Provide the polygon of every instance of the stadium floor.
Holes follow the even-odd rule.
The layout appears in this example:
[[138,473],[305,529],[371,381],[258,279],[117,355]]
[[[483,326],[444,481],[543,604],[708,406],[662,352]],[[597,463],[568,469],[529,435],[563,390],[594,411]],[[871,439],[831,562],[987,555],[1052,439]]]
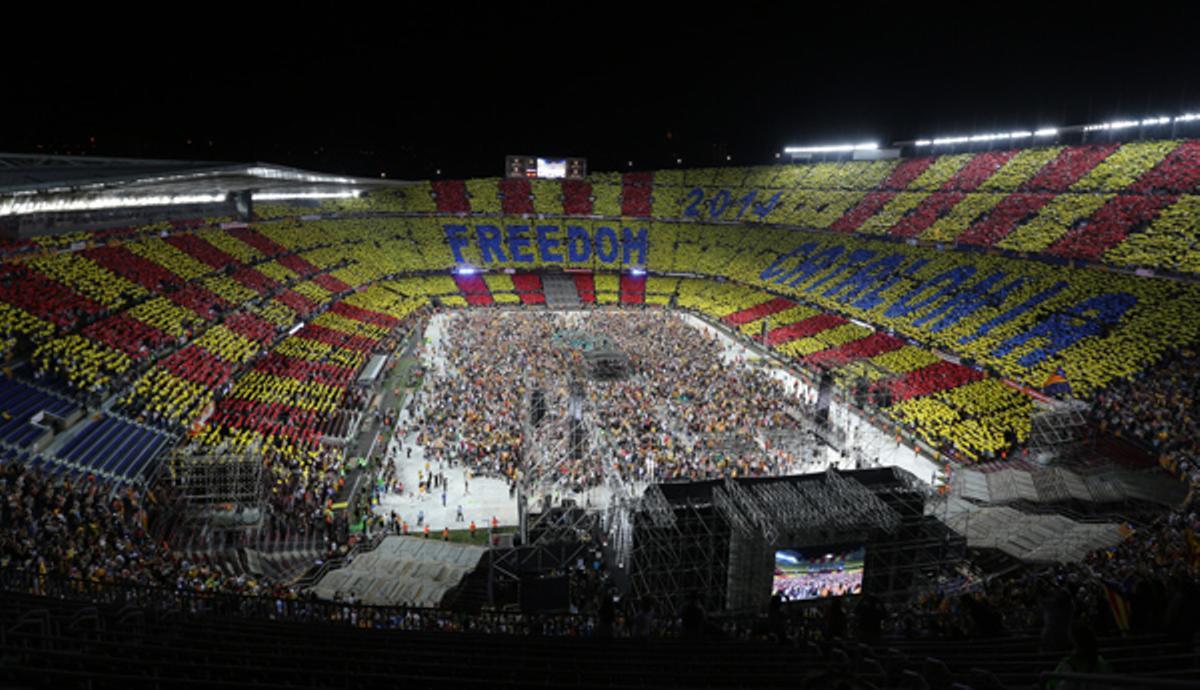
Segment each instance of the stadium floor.
[[[391,492],[384,495],[374,510],[386,518],[393,512],[409,524],[410,533],[419,534],[418,515],[422,513],[433,537],[440,536],[442,529],[462,530],[474,520],[479,530],[485,530],[494,516],[501,527],[515,526],[519,522],[516,501],[510,496],[507,482],[498,478],[474,477],[469,481],[469,494],[464,492],[464,468],[440,468],[434,463],[428,469],[442,472],[447,479],[445,506],[438,488],[430,494],[414,494],[419,474],[426,471],[425,449],[416,444],[417,431],[407,428],[411,419],[406,408],[401,412],[397,427],[407,431],[403,438],[395,436],[390,440],[386,458],[397,465],[397,475],[404,484],[404,495]],[[897,465],[913,473],[924,482],[931,478],[937,467],[934,463],[888,437],[887,433],[859,418],[857,414],[835,401],[830,406],[830,420],[847,430],[847,445],[860,447],[868,456],[878,456],[884,465]],[[434,315],[425,332],[425,346],[421,353],[422,363],[428,371],[444,371],[446,364],[442,343],[453,313]],[[727,362],[761,359],[758,355],[700,318],[684,314],[680,318],[697,330],[718,337],[726,350],[722,358]],[[801,474],[824,471],[829,466],[852,469],[852,460],[841,457],[829,447],[821,446],[817,456],[799,463],[792,473]],[[805,382],[780,368],[773,368],[773,375],[793,386],[799,400],[815,401],[816,391]],[[607,487],[598,487],[579,494],[566,494],[580,504],[598,508],[608,505],[609,493]],[[463,512],[463,520],[456,519],[459,505]],[[637,486],[635,491],[639,496],[644,486]]]
[[[833,426],[847,430],[846,444],[848,448],[859,447],[866,457],[878,457],[882,466],[897,466],[912,473],[923,482],[930,483],[938,469],[938,465],[907,446],[896,442],[887,432],[872,425],[855,411],[834,399],[830,404],[830,420]],[[702,331],[713,334],[720,338],[726,350],[726,362],[735,359],[746,360],[760,358],[758,354],[731,338],[719,329],[692,314],[683,314],[685,322]],[[817,391],[805,381],[795,376],[782,367],[774,366],[771,370],[772,375],[790,386],[794,386],[799,399],[814,402],[817,397]],[[823,447],[824,454],[801,468],[802,473],[823,471],[831,464],[840,469],[853,469],[852,463],[838,457],[827,447]]]

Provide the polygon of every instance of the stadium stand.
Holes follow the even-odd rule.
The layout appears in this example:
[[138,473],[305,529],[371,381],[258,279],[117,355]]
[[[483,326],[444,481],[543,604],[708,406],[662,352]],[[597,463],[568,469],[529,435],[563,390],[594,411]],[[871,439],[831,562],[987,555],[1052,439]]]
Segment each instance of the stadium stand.
[[[753,258],[770,256],[768,246],[778,246],[774,233],[765,232],[761,238],[745,237],[722,239],[724,233],[712,226],[705,227],[654,222],[649,225],[649,267],[652,271],[660,265],[668,269],[690,265],[752,285],[763,285],[777,294],[761,293],[757,306],[747,292],[743,308],[748,318],[756,315],[754,309],[772,309],[758,305],[782,305],[778,292],[788,295],[801,295],[810,303],[896,331],[908,338],[942,347],[995,369],[995,373],[1035,388],[1060,364],[1077,392],[1086,392],[1102,387],[1114,377],[1131,372],[1132,360],[1125,364],[1114,361],[1111,373],[1098,375],[1094,366],[1080,367],[1047,357],[1037,351],[1027,353],[1014,364],[1007,353],[1018,350],[1028,337],[1017,333],[1005,333],[1009,338],[1002,342],[996,337],[972,338],[971,328],[976,332],[990,331],[967,295],[958,310],[967,312],[952,328],[930,328],[928,320],[920,324],[906,323],[889,315],[899,312],[896,306],[880,315],[879,309],[864,311],[847,305],[840,296],[829,300],[802,280],[803,275],[794,275],[782,286],[755,276],[752,261],[761,268],[763,259]],[[231,231],[220,241],[226,244],[252,239],[245,252],[233,251],[251,258],[269,253],[279,258],[259,265],[291,265],[286,270],[302,276],[314,276],[310,282],[300,282],[274,293],[270,304],[252,307],[257,310],[276,310],[274,322],[277,328],[290,326],[293,312],[303,318],[315,315],[329,300],[332,293],[340,293],[351,287],[351,282],[367,282],[395,265],[362,271],[369,264],[361,260],[336,270],[351,281],[341,280],[321,273],[323,267],[333,267],[337,258],[320,253],[312,254],[316,264],[295,254],[277,255],[287,245],[311,252],[317,247],[328,246],[329,229],[345,226],[344,236],[353,247],[359,230],[351,223],[321,222],[321,232],[315,233],[301,226],[284,225],[256,230]],[[200,315],[204,320],[212,319],[259,295],[272,294],[278,286],[253,266],[235,268],[234,279],[221,276],[204,276],[196,265],[166,250],[178,251],[181,245],[214,266],[231,267],[238,261],[232,253],[224,252],[188,233],[190,239],[165,242],[158,238],[132,240],[133,244],[169,265],[174,265],[185,276],[203,279],[205,288],[193,282],[182,289],[165,291],[166,299]],[[87,358],[94,364],[77,367],[83,378],[105,376],[97,362],[113,360],[106,368],[119,372],[125,364],[94,349],[102,345],[137,359],[145,352],[157,351],[169,343],[157,329],[164,328],[171,338],[188,337],[189,330],[180,329],[178,324],[189,322],[179,314],[163,312],[169,304],[156,297],[121,315],[90,325],[82,334],[97,344],[86,346],[95,353]],[[928,261],[884,293],[892,298],[902,296],[901,287],[920,285],[920,277],[935,278],[957,270],[1018,275],[1017,285],[981,282],[977,285],[996,285],[1001,291],[1008,287],[1029,295],[1036,305],[1032,314],[1049,313],[1072,297],[1088,296],[1090,288],[1063,288],[1048,282],[1052,269],[1042,270],[1037,263],[1002,265],[1003,259],[973,255],[928,255],[918,248],[909,251]],[[1003,171],[1022,156],[981,155],[969,161],[956,159],[943,165],[923,160],[895,169],[878,184],[888,193],[907,187],[945,190],[984,187],[979,181],[987,170]],[[1088,179],[1088,189],[1138,177],[1132,173],[1121,176],[1111,170],[1103,176],[1085,177],[1090,164],[1100,157],[1100,151],[1090,149],[1072,156],[1060,154],[1044,165],[1045,170],[1021,183],[1006,183],[1010,188],[1033,190],[1060,190]],[[602,304],[653,302],[667,305],[675,298],[684,308],[695,308],[716,318],[725,318],[732,309],[715,309],[710,301],[702,305],[691,300],[687,286],[680,288],[680,295],[655,293],[648,300],[645,291],[626,275],[620,277],[600,274],[590,291],[585,285],[578,291],[585,303],[591,295]],[[788,325],[787,329],[774,328],[767,341],[774,345],[786,345],[785,354],[797,357],[814,356],[870,335],[870,330],[848,327],[818,337],[796,325]],[[444,291],[448,306],[460,301],[470,304],[482,304],[496,301],[482,278],[475,277]],[[1157,287],[1153,282],[1131,280],[1130,285],[1138,299],[1134,314],[1146,313],[1142,320],[1124,318],[1131,329],[1138,323],[1149,323],[1157,300],[1153,294],[1145,294],[1147,288]],[[543,297],[530,285],[496,291],[505,294],[501,301],[538,304]],[[1174,348],[1189,337],[1186,328],[1177,335],[1166,333],[1149,340]],[[1129,154],[1125,161],[1110,167],[1122,171],[1137,162],[1141,169],[1154,169],[1145,156]],[[840,242],[849,257],[873,250],[859,240],[846,239]],[[1057,294],[1037,305],[1037,299],[1046,292],[1033,292],[1031,287],[1036,281]],[[813,275],[812,285],[824,285],[829,279],[802,266],[802,274]],[[814,234],[819,248],[835,250],[831,239]],[[144,281],[157,286],[167,284],[166,273]],[[955,310],[943,311],[943,321],[933,321],[934,326],[955,319]],[[650,185],[652,178],[628,178],[629,185]],[[731,297],[712,295],[711,299],[731,299],[732,286],[715,289]],[[401,222],[394,231],[397,237],[412,237]],[[853,264],[833,262],[828,269],[835,273]],[[427,256],[446,250],[431,246],[420,255]],[[697,231],[716,239],[703,246]],[[1115,318],[1119,311],[1103,312],[1099,315],[1105,319]],[[1048,324],[1043,329],[1047,334],[1062,326]],[[1092,274],[1078,273],[1080,279],[1095,280]],[[1154,155],[1166,159],[1169,155],[1160,148]],[[1106,309],[1122,310],[1125,306],[1114,303]],[[665,247],[658,239],[661,230],[668,243]],[[1084,335],[1082,343],[1098,339]],[[266,331],[260,328],[258,338],[266,337]],[[201,323],[193,320],[190,328],[197,328]],[[912,411],[906,411],[904,418],[912,419]],[[1119,350],[1106,352],[1111,359]],[[277,240],[265,240],[268,235],[276,236]],[[285,304],[289,312],[279,311]],[[488,273],[486,280],[496,280]],[[1139,350],[1138,357],[1148,354]],[[65,369],[60,362],[56,368]]]
[[[109,506],[84,500],[86,481],[56,484],[38,470],[7,463],[2,476],[16,497],[46,492],[60,503],[67,530],[51,529],[57,518],[48,505],[18,500],[4,503],[3,570],[5,637],[4,681],[36,685],[110,681],[133,687],[170,680],[217,687],[244,684],[247,680],[345,683],[351,669],[361,682],[376,682],[376,677],[527,687],[537,668],[547,684],[583,687],[684,682],[722,687],[772,686],[801,679],[810,687],[861,681],[875,687],[946,686],[955,682],[984,687],[1031,687],[1056,669],[1085,632],[1093,637],[1109,671],[1140,676],[1143,682],[1195,682],[1195,654],[1185,642],[1195,633],[1196,619],[1185,615],[1195,603],[1195,586],[1176,572],[1159,576],[1138,565],[1164,560],[1179,562],[1197,525],[1195,512],[1175,513],[1125,542],[1118,550],[1093,554],[1080,566],[1027,571],[980,589],[968,587],[929,593],[904,604],[885,605],[866,597],[851,610],[809,609],[813,615],[777,615],[728,620],[643,616],[643,602],[627,602],[612,622],[594,611],[578,615],[473,614],[414,607],[378,607],[304,600],[250,578],[228,576],[212,565],[191,562],[157,547],[140,529],[153,505],[131,487]],[[465,647],[506,659],[503,667],[474,662],[451,674],[443,660]],[[108,539],[73,543],[73,527],[92,520]],[[1132,590],[1118,589],[1105,577],[1134,569],[1143,574]],[[527,662],[505,675],[515,653]],[[1065,618],[1043,614],[1043,609],[1068,612]],[[124,557],[136,550],[143,555],[135,562]],[[114,573],[122,584],[103,582]]]
[[[621,178],[593,175],[590,181],[539,182],[537,198],[561,194],[564,214],[704,220],[775,223],[978,246],[993,246],[1029,254],[1045,253],[1104,262],[1106,253],[1129,265],[1129,251],[1146,243],[1141,232],[1168,207],[1197,190],[1197,142],[1171,140],[997,151],[885,161],[825,163],[777,168],[721,168],[715,184],[712,171],[702,174],[691,170],[623,174]],[[496,204],[502,180],[468,180],[472,198],[491,199],[486,208],[473,209],[459,201],[447,201],[447,212],[509,213]],[[1138,251],[1138,265],[1177,271],[1178,253],[1164,251],[1161,257]],[[414,189],[413,210],[429,210]],[[438,182],[454,200],[455,183]],[[523,205],[518,213],[533,212]]]
[[78,406],[66,400],[4,377],[0,382],[0,419],[3,423],[0,427],[0,443],[19,450],[27,449],[38,439],[48,432],[48,422],[43,422],[42,418],[47,414],[66,419],[79,411]]
[[[1192,485],[1200,482],[1195,406],[1200,273],[1200,143],[1170,140],[990,151],[881,161],[594,174],[586,181],[479,179],[422,183],[355,203],[356,216],[300,221],[313,207],[259,208],[271,221],[226,230],[205,221],[5,242],[0,289],[0,352],[22,366],[0,380],[0,442],[7,497],[54,495],[81,513],[62,512],[72,531],[90,520],[113,537],[112,549],[74,540],[57,528],[44,501],[5,503],[4,573],[26,594],[5,603],[6,621],[22,621],[3,645],[20,660],[0,677],[16,682],[103,676],[125,681],[179,661],[201,680],[234,681],[200,669],[202,653],[179,646],[149,654],[129,674],[84,652],[61,656],[79,642],[64,621],[79,615],[78,588],[52,588],[9,571],[156,588],[154,596],[213,612],[201,621],[155,621],[153,629],[199,640],[219,629],[261,644],[264,632],[369,645],[351,627],[397,628],[395,640],[417,647],[445,645],[431,629],[601,635],[594,611],[562,619],[461,617],[420,609],[301,606],[288,588],[200,566],[163,551],[147,531],[142,490],[186,431],[183,453],[262,451],[272,507],[297,523],[331,527],[325,513],[344,487],[347,459],[320,443],[324,435],[342,435],[370,401],[354,384],[359,372],[399,329],[434,309],[546,304],[552,289],[573,286],[580,302],[636,311],[660,305],[701,315],[812,375],[830,374],[844,389],[869,381],[868,397],[895,428],[936,456],[971,463],[1007,458],[1031,438],[1031,417],[1058,397],[1090,400],[1095,433],[1130,441]],[[787,672],[900,682],[909,674],[966,683],[978,667],[1018,684],[1033,684],[1028,658],[1050,671],[1062,653],[1035,638],[1043,598],[1066,598],[1102,636],[1102,651],[1119,672],[1135,672],[1148,658],[1162,663],[1165,676],[1194,680],[1195,651],[1167,645],[1158,635],[1186,636],[1196,630],[1177,611],[1194,611],[1196,592],[1185,576],[1200,551],[1195,510],[1187,507],[1151,525],[1138,525],[1119,547],[1090,554],[1083,565],[1025,573],[992,589],[935,592],[890,613],[888,646],[855,647],[827,628],[820,634],[793,620],[782,637],[805,651]],[[761,622],[730,622],[724,631],[748,661],[760,653],[745,640],[770,636]],[[279,666],[238,655],[237,644],[212,647],[195,647],[268,679]],[[774,685],[785,666],[762,655],[767,670],[748,677],[706,676],[710,683]],[[569,668],[582,686],[629,679],[577,658]],[[232,623],[231,610],[267,606],[292,623]],[[998,612],[1009,637],[996,646],[946,644],[947,637],[989,637]],[[275,598],[203,602],[193,592],[279,595]],[[541,640],[530,659],[580,647]],[[660,650],[676,661],[706,647],[665,644]],[[116,630],[131,619],[111,607],[95,612]],[[503,228],[490,248],[477,230],[485,224]],[[688,634],[672,619],[655,632],[668,637]],[[103,643],[113,655],[133,649],[127,638]],[[42,420],[78,416],[83,420],[56,429]],[[450,225],[465,227],[465,245],[456,249]],[[429,671],[420,678],[485,681]],[[631,609],[617,636],[633,635]],[[1066,394],[1046,384],[1058,379],[1069,384]],[[1123,601],[1139,613],[1123,621]],[[448,270],[466,262],[480,273]],[[134,550],[148,566],[131,565]]]
[[125,481],[143,480],[146,475],[154,471],[153,461],[173,439],[166,434],[113,417],[102,416],[87,425],[59,449],[57,456],[59,461],[78,468],[87,474]]

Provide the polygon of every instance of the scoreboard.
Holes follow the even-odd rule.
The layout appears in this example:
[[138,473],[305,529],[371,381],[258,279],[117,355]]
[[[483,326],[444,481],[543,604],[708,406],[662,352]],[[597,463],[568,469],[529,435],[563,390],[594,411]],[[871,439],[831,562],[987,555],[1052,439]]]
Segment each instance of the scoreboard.
[[570,179],[583,179],[587,173],[586,158],[551,158],[527,156],[506,156],[506,177],[511,178]]

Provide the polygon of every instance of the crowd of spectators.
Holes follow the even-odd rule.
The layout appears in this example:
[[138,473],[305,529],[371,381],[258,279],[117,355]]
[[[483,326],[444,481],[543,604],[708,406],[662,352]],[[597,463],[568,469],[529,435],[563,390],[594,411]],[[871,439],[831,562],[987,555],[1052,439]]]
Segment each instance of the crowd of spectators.
[[1127,379],[1118,380],[1097,396],[1091,413],[1101,432],[1130,438],[1150,448],[1157,456],[1161,464],[1194,486],[1200,483],[1200,417],[1197,413],[1197,393],[1200,389],[1200,357],[1193,349],[1180,349],[1165,358],[1161,365]]
[[1183,644],[1191,640],[1200,621],[1200,590],[1196,578],[1200,561],[1200,513],[1193,504],[1138,530],[1117,546],[1092,552],[1080,563],[1020,569],[1014,576],[932,592],[891,610],[886,627],[896,634],[912,638],[985,638],[1039,630],[1044,652],[1069,649],[1071,625],[1080,624],[1099,636],[1164,634]]
[[[615,467],[623,479],[638,481],[686,481],[717,477],[777,475],[790,467],[795,459],[783,453],[766,454],[753,435],[761,431],[796,427],[786,410],[800,404],[781,382],[748,365],[725,360],[719,339],[688,326],[678,316],[656,312],[582,315],[472,312],[451,315],[437,356],[446,360],[428,378],[420,399],[419,442],[438,462],[463,463],[475,472],[514,480],[521,461],[526,398],[538,390],[550,418],[564,419],[578,403],[595,431],[589,443],[601,445],[595,455],[589,453],[538,471],[554,472],[554,479],[570,487],[590,487],[603,483],[607,471]],[[598,342],[608,342],[628,359],[628,376],[614,381],[590,380],[584,349]],[[565,439],[548,436],[563,433],[569,424],[535,424],[534,433],[541,447],[565,447]],[[750,435],[748,444],[729,444],[730,436]],[[613,458],[608,466],[592,457]]]
[[19,570],[45,577],[67,578],[98,584],[138,585],[195,593],[216,592],[279,596],[291,593],[248,575],[229,576],[205,560],[192,561],[155,539],[150,532],[151,517],[161,505],[153,490],[140,490],[131,484],[119,488],[93,476],[77,479],[52,477],[19,462],[0,465],[0,488],[4,497],[0,509],[0,570]]
[[[654,314],[593,315],[583,324],[558,315],[456,314],[443,352],[450,375],[434,375],[425,396],[422,442],[436,458],[469,464],[475,471],[513,478],[521,459],[525,392],[534,385],[548,397],[551,415],[566,414],[572,394],[562,374],[587,367],[581,349],[554,343],[555,333],[580,327],[612,341],[630,360],[630,377],[616,382],[585,381],[583,391],[606,452],[626,479],[667,481],[777,473],[793,459],[724,447],[731,430],[788,428],[789,397],[782,385],[754,369],[724,362],[719,344],[669,316]],[[243,268],[229,277],[208,277],[211,269],[258,257],[216,236],[204,241],[143,239],[118,248],[96,248],[73,258],[43,259],[0,275],[0,322],[6,334],[30,331],[25,312],[70,331],[92,325],[33,350],[38,379],[65,377],[68,386],[89,395],[137,382],[147,416],[176,425],[205,404],[204,389],[222,394],[233,367],[248,363],[260,351],[240,335],[264,345],[299,315],[320,312],[335,294],[390,273],[363,260],[337,277],[319,275],[257,306],[263,318],[243,311],[228,317],[229,331],[216,327],[160,364],[194,389],[183,411],[152,406],[179,395],[178,380],[126,377],[133,362],[196,334],[205,322],[288,279],[330,268],[331,262],[291,254],[258,269]],[[1017,578],[961,593],[932,595],[888,617],[890,629],[919,636],[989,635],[1038,625],[1047,619],[1081,618],[1101,631],[1182,625],[1179,611],[1194,611],[1195,597],[1184,570],[1195,562],[1197,515],[1185,511],[1078,566],[1024,572]],[[190,563],[147,537],[145,506],[154,496],[90,480],[52,481],[31,469],[5,465],[1,566],[98,581],[270,595],[278,591],[254,579],[230,578],[204,564]],[[1200,389],[1200,360],[1191,351],[1175,350],[1154,370],[1122,379],[1147,357],[1183,339],[1155,335],[1176,303],[1159,283],[1136,281],[1144,305],[1118,351],[1092,335],[1066,363],[1072,383],[1085,391],[1100,389],[1094,414],[1101,428],[1151,445],[1165,463],[1196,483],[1200,478],[1200,439],[1193,392]],[[292,426],[292,406],[326,413],[335,408],[359,409],[362,402],[340,398],[350,375],[393,323],[376,312],[350,309],[350,298],[317,317],[301,337],[290,338],[242,383],[244,393],[264,405],[226,410],[251,422]],[[929,352],[907,346],[850,356],[900,364],[916,358],[925,370],[904,380],[898,417],[913,427],[935,429],[930,440],[966,438],[972,447],[1008,447],[1014,439],[967,426],[965,419],[1027,416],[1028,408],[1007,386],[923,359]],[[336,454],[319,448],[266,447],[273,509],[308,525],[329,524],[331,499],[346,479]],[[1069,156],[1022,189],[1050,229],[1032,222],[1020,233],[1009,227],[987,242],[1022,250],[1044,246],[1095,209],[1041,198],[1081,178],[1089,191],[1129,185],[1130,180],[1097,165],[1098,175],[1082,177],[1091,160]],[[713,246],[671,242],[670,257],[685,264],[694,257],[749,285],[760,262],[733,261],[735,242],[718,237]],[[843,323],[789,342],[796,356],[816,357],[868,339],[870,329]],[[322,243],[319,231],[269,229],[263,234],[246,230],[247,245],[273,256]],[[1070,278],[1072,298],[1099,294],[1109,276],[1039,268],[1039,278]],[[586,459],[554,466],[563,482],[593,487],[609,470]],[[1035,385],[1054,362],[1034,367],[1009,363],[1003,373]],[[735,284],[694,280],[714,287],[704,300],[734,300]],[[143,290],[171,289],[115,317],[104,314],[144,297]],[[616,179],[595,200],[607,210],[619,203]],[[1131,621],[1118,620],[1110,604],[1114,593],[1129,605]],[[999,259],[978,257],[979,268],[1006,267]],[[135,257],[147,271],[114,268]],[[287,407],[277,421],[265,412],[274,404]],[[650,252],[657,258],[663,244],[656,233]],[[60,282],[90,299],[66,295]],[[113,271],[120,279],[98,274],[99,267]],[[742,329],[758,334],[759,320]],[[450,280],[431,276],[409,282]],[[214,358],[190,356],[202,349]]]
[[[1026,568],[990,582],[962,580],[945,589],[886,606],[872,595],[781,610],[776,603],[765,618],[706,619],[695,598],[678,616],[669,615],[651,599],[617,598],[598,551],[590,548],[576,566],[559,574],[571,580],[571,615],[467,614],[427,609],[358,607],[350,594],[331,604],[312,601],[294,588],[249,575],[229,575],[202,559],[193,561],[152,538],[151,526],[162,505],[155,492],[109,485],[100,480],[51,478],[28,466],[12,463],[0,466],[0,519],[0,570],[31,576],[36,590],[55,580],[96,587],[131,585],[191,595],[231,594],[247,597],[237,606],[269,617],[335,620],[363,627],[580,636],[722,636],[797,642],[853,637],[875,644],[883,637],[960,640],[1038,634],[1042,652],[1067,652],[1085,636],[1162,635],[1186,649],[1200,623],[1200,591],[1195,577],[1200,560],[1200,512],[1190,505],[1138,530],[1118,546],[1094,552],[1078,564]],[[321,524],[319,503],[298,501],[290,507],[297,514],[310,510],[313,524]]]

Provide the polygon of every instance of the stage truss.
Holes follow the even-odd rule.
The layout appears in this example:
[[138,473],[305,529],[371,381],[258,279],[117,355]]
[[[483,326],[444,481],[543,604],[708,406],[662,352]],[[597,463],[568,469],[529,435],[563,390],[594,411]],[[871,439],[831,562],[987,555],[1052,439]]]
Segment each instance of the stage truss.
[[630,582],[633,595],[638,598],[647,597],[654,601],[661,614],[673,617],[680,615],[691,596],[696,596],[704,610],[716,612],[727,608],[726,596],[729,567],[731,534],[728,524],[716,510],[711,502],[689,496],[680,501],[668,502],[657,484],[647,489],[630,520],[634,527],[630,561]]
[[1072,401],[1056,403],[1051,407],[1035,413],[1032,417],[1030,436],[1026,445],[1031,455],[1037,460],[1044,463],[1056,459],[1070,456],[1080,449],[1086,440],[1088,423],[1087,419],[1088,405],[1080,401]]
[[263,459],[261,446],[257,441],[241,453],[193,454],[186,448],[177,452],[171,460],[172,478],[176,492],[180,496],[184,522],[206,526],[212,524],[234,529],[258,528],[262,517],[264,504]]
[[[632,542],[631,506],[636,504],[636,487],[611,460],[618,455],[585,388],[587,371],[568,372],[565,382],[528,378],[524,383],[523,437],[521,463],[516,480],[519,538],[511,549],[493,551],[490,579],[492,589],[538,573],[571,569],[590,546],[601,546],[618,568],[624,568]],[[600,509],[577,505],[577,498],[567,498],[568,494],[578,496],[585,487],[563,477],[559,467],[566,461],[599,471],[598,482],[608,499]]]
[[[698,595],[705,610],[739,612],[764,609],[769,600],[775,548],[873,541],[868,556],[877,592],[885,596],[909,589],[931,571],[956,559],[936,525],[914,524],[923,518],[925,490],[897,479],[903,499],[918,506],[907,513],[851,477],[832,470],[820,475],[691,483],[711,486],[706,494],[669,499],[659,484],[632,480],[643,468],[621,467],[615,459],[625,457],[607,432],[600,399],[586,390],[598,384],[593,360],[605,358],[583,357],[576,368],[550,377],[529,377],[519,383],[523,389],[521,460],[516,480],[519,526],[514,548],[492,551],[492,579],[516,581],[534,571],[569,569],[585,548],[602,546],[610,566],[627,578],[633,596],[651,596],[664,614],[678,615],[692,595]],[[683,452],[716,458],[785,453],[796,459],[823,445],[865,464],[878,464],[878,449],[861,446],[847,416],[845,425],[814,420],[812,410],[799,403],[787,412],[795,424],[767,430],[696,433],[660,405],[653,412]],[[594,508],[578,506],[568,495],[599,484],[604,500]],[[586,469],[585,486],[562,469],[567,462]],[[654,478],[654,468],[648,460],[644,476]],[[843,394],[852,395],[843,380]]]
[[[630,579],[635,597],[649,596],[671,615],[678,615],[694,594],[708,611],[740,613],[763,610],[769,602],[775,549],[855,543],[868,544],[867,590],[884,598],[900,598],[924,581],[961,562],[965,545],[935,519],[924,516],[925,490],[915,478],[902,470],[890,468],[846,474],[831,470],[819,475],[758,479],[732,479],[689,485],[653,485],[644,492],[631,519],[634,526]],[[871,478],[870,488],[856,479],[856,475]]]

